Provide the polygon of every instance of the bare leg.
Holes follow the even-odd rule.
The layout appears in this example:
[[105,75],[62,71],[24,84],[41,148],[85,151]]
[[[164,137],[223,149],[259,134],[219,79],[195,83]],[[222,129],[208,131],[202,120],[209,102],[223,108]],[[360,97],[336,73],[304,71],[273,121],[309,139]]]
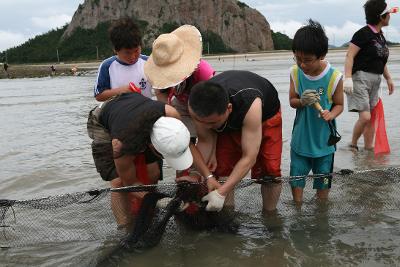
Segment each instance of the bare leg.
[[273,212],[275,211],[278,203],[281,192],[282,187],[282,183],[269,183],[265,184],[261,184],[261,191],[263,202],[263,208],[264,212],[268,213]]
[[363,133],[366,126],[370,123],[370,119],[371,117],[370,112],[366,111],[361,111],[363,112],[359,112],[359,118],[355,124],[354,126],[352,138],[352,143],[350,143],[354,146],[356,146],[358,142],[358,140]]
[[297,207],[301,207],[303,199],[303,188],[301,187],[292,187],[292,193],[293,199]]
[[367,125],[366,125],[363,133],[364,139],[364,146],[366,150],[372,150],[373,148],[373,143],[374,139],[375,129],[374,125],[370,122],[371,123],[367,123]]
[[322,200],[326,200],[328,199],[329,189],[318,189],[317,192],[317,199]]
[[[127,193],[111,192],[111,207],[118,226],[119,227],[128,227],[132,222],[132,217],[129,211],[129,207],[130,208],[128,195]],[[120,178],[114,178],[110,183],[112,188],[123,187],[122,182]]]

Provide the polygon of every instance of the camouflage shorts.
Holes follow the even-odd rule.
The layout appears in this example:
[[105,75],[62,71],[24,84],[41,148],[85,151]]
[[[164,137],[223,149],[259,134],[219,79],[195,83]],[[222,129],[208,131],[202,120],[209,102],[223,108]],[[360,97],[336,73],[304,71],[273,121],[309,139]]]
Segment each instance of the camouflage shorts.
[[[114,159],[112,144],[112,139],[108,131],[99,121],[101,110],[98,106],[90,111],[88,118],[87,125],[87,131],[90,138],[93,139],[91,147],[92,147],[92,154],[97,171],[100,175],[103,180],[107,181],[111,181],[119,176],[116,170]],[[149,164],[155,162],[159,163],[160,172],[162,173],[162,170],[163,161],[149,149],[144,152],[146,163]],[[162,180],[162,175],[161,173],[160,180]]]
[[118,177],[118,176],[114,162],[114,160],[110,133],[103,126],[99,121],[99,118],[101,110],[98,106],[90,111],[88,118],[87,125],[87,131],[90,138],[93,139],[91,147],[92,147],[92,154],[97,171],[104,181],[110,181]]

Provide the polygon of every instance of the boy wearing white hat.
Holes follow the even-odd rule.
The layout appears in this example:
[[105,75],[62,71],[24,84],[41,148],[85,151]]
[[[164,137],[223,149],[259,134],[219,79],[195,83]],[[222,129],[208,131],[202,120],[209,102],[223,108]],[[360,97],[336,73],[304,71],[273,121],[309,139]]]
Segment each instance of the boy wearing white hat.
[[[192,165],[193,159],[189,146],[190,142],[190,134],[184,124],[180,121],[178,112],[172,107],[163,103],[149,99],[138,93],[124,93],[97,107],[90,112],[87,125],[89,137],[93,139],[92,146],[92,153],[96,168],[103,180],[110,181],[111,187],[115,188],[140,184],[156,184],[159,178],[160,171],[157,160],[164,157],[169,166],[180,171],[188,168]],[[145,192],[118,193],[114,191],[111,196],[111,206],[119,226],[124,227],[131,226],[133,215],[137,214],[140,205],[140,201],[144,196]]]

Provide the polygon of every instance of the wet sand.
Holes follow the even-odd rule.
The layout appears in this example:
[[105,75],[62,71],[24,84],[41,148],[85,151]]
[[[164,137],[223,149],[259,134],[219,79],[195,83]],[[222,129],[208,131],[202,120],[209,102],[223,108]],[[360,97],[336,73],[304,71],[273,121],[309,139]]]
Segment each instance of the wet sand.
[[[55,76],[65,76],[82,75],[96,73],[101,61],[91,61],[89,62],[83,62],[57,63],[53,64],[51,63],[29,64],[9,64],[8,74],[4,71],[3,66],[0,66],[0,79],[5,78],[33,78],[53,76],[51,69],[52,64],[56,69]],[[255,61],[258,59],[266,57],[271,58],[292,53],[291,51],[279,50],[272,51],[269,51],[253,53],[229,54],[215,55],[205,55],[204,58],[211,60],[226,60],[235,58],[239,59],[243,59],[247,61]],[[342,49],[334,49],[328,53],[333,53],[336,51],[345,51]],[[74,67],[78,70],[75,72],[71,71]]]

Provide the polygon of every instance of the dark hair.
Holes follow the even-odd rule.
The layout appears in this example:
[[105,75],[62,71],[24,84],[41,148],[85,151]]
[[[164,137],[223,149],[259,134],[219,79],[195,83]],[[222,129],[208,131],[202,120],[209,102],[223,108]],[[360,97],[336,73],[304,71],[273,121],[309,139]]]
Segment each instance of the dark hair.
[[215,114],[221,115],[225,113],[227,109],[229,102],[229,96],[227,91],[222,87],[218,84],[208,81],[205,81],[198,83],[191,88],[189,99],[189,106],[197,116],[202,117],[206,117]]
[[122,146],[119,154],[114,157],[116,158],[120,157],[124,155],[135,155],[144,152],[148,147],[151,142],[151,138],[150,138],[154,123],[164,114],[158,111],[148,111],[141,114],[139,120],[135,120],[129,123],[127,127],[116,137],[122,144]]
[[123,18],[113,22],[110,27],[108,31],[111,42],[115,50],[118,51],[125,47],[129,49],[134,48],[141,46],[142,42],[142,35],[137,25],[129,18]]
[[328,39],[323,28],[320,23],[316,22],[309,18],[308,24],[300,28],[295,34],[292,44],[292,49],[293,53],[297,52],[301,52],[306,54],[310,54],[314,55],[318,58],[326,55],[328,51]]
[[387,14],[381,15],[383,16],[379,15],[386,9],[387,3],[383,0],[368,0],[364,5],[365,14],[366,18],[366,22],[367,24],[376,25],[380,22],[381,17],[384,18],[388,15]]

